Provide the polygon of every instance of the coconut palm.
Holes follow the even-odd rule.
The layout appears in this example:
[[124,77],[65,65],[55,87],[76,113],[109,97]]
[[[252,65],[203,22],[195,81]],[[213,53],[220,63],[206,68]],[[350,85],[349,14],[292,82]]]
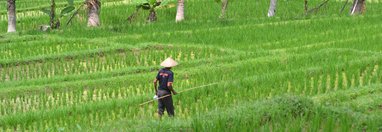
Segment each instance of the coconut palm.
[[276,8],[277,0],[270,0],[270,6],[268,12],[268,17],[273,17],[274,16],[276,12]]
[[366,5],[365,0],[354,0],[353,3],[353,5],[350,12],[351,15],[357,14],[361,14],[364,13],[366,8],[365,7]]
[[68,0],[68,5],[62,9],[58,17],[56,14],[56,7],[55,0],[51,0],[51,4],[50,9],[46,8],[42,8],[41,11],[48,15],[50,18],[50,26],[47,27],[51,29],[56,29],[60,28],[60,19],[64,16],[65,16],[74,10],[75,10],[75,7],[73,5],[73,0]]
[[220,18],[225,18],[226,14],[226,12],[228,5],[228,0],[222,0],[222,8]]
[[156,7],[160,6],[161,4],[162,6],[162,2],[159,1],[159,2],[155,0],[147,0],[147,1],[136,6],[136,9],[134,13],[128,17],[128,21],[131,22],[137,17],[138,13],[141,9],[146,10],[150,11],[149,12],[149,16],[147,17],[147,21],[149,22],[153,22],[157,20],[156,9]]
[[91,27],[95,27],[100,25],[100,21],[99,17],[101,5],[101,2],[98,0],[86,0],[86,2],[88,9],[88,26]]
[[8,31],[6,32],[16,32],[16,9],[15,0],[7,0],[7,4],[8,16]]
[[179,22],[184,20],[184,0],[178,0],[177,12],[176,17],[176,22]]
[[53,29],[59,28],[60,26],[60,22],[58,19],[56,22],[55,16],[56,18],[55,11],[55,7],[56,9],[55,4],[55,0],[51,0],[50,16],[50,27]]
[[226,16],[226,11],[228,7],[228,0],[215,0],[215,2],[221,2],[222,3],[221,12],[221,16],[220,14],[219,18],[225,18]]

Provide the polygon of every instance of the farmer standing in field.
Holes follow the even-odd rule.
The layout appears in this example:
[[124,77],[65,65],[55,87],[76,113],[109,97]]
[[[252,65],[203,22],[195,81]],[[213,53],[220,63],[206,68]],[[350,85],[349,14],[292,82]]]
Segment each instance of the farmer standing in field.
[[[177,65],[177,62],[170,57],[163,61],[160,65],[164,67],[163,69],[159,70],[159,71],[155,79],[154,80],[154,85],[156,94],[158,97],[159,98],[167,95],[168,96],[158,100],[158,113],[161,118],[163,114],[164,114],[164,112],[165,108],[167,112],[170,117],[173,117],[174,115],[174,109],[173,102],[171,94],[176,95],[177,93],[172,87],[174,75],[172,71],[171,72],[171,68]],[[159,87],[157,87],[157,83],[159,80]]]

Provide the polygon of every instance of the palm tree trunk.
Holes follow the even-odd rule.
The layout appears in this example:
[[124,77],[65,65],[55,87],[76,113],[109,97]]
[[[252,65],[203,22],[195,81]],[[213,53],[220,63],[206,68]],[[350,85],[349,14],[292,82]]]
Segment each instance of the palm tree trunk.
[[273,17],[274,16],[276,12],[276,8],[277,0],[270,0],[270,6],[268,12],[268,17]]
[[352,15],[356,14],[360,14],[364,13],[366,9],[365,7],[366,5],[365,0],[354,0],[353,5],[351,9],[351,10],[350,14]]
[[87,0],[88,12],[88,26],[91,27],[96,27],[100,25],[99,12],[100,14],[101,2],[98,0]]
[[147,19],[147,21],[151,23],[151,22],[155,22],[157,19],[155,8],[154,10],[153,8],[149,10],[149,15]]
[[7,0],[8,8],[8,31],[6,32],[16,32],[16,9],[15,0]]
[[55,21],[56,18],[54,17],[56,16],[55,13],[55,8],[56,4],[55,6],[55,0],[51,0],[50,16],[50,25],[51,29],[55,29],[58,28]]
[[226,14],[226,12],[228,5],[228,0],[222,0],[222,7],[221,14],[220,18],[225,18]]
[[184,0],[178,0],[178,5],[177,9],[176,22],[179,22],[184,20]]
[[306,0],[304,0],[304,10],[306,16],[308,13],[308,1]]

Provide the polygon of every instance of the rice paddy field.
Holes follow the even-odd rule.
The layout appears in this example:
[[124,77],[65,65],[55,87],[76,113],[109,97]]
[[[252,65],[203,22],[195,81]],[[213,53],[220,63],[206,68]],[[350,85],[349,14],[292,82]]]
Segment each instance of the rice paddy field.
[[[147,12],[142,12],[138,20],[130,23],[126,19],[135,9],[136,1],[128,0],[102,0],[101,26],[97,28],[86,28],[86,12],[82,11],[70,25],[64,25],[58,30],[47,32],[39,32],[39,25],[49,24],[49,17],[40,12],[40,8],[50,6],[47,0],[17,0],[17,33],[7,34],[6,0],[0,0],[0,131],[186,131],[365,131],[382,132],[382,0],[367,0],[367,10],[365,14],[353,16],[348,15],[351,4],[346,5],[344,13],[339,13],[345,1],[330,1],[316,12],[305,16],[303,1],[293,0],[285,0],[279,1],[275,18],[267,18],[268,1],[232,0],[227,10],[227,19],[219,19],[220,5],[212,0],[186,0],[186,21],[175,24],[176,1],[170,1],[170,5],[157,9],[158,21],[152,24],[144,22]],[[173,69],[175,76],[174,89],[179,92],[191,88],[200,87],[174,96],[175,118],[170,118],[165,115],[161,120],[157,115],[157,102],[140,106],[141,103],[151,100],[154,94],[152,81],[160,68],[159,63],[170,56],[181,64]],[[314,0],[309,2],[309,8],[313,8],[324,1]],[[57,0],[58,7],[65,5],[65,0]],[[80,7],[81,1],[77,0],[75,5]]]

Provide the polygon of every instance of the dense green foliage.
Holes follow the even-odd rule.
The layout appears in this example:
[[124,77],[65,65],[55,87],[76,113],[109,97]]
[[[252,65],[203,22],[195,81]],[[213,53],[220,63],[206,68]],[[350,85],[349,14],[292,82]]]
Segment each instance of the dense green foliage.
[[[136,8],[130,1],[104,0],[102,5],[101,18],[101,28],[86,28],[86,12],[81,12],[69,26],[50,32],[40,32],[37,27],[50,21],[38,10],[45,5],[39,0],[35,0],[31,5],[24,4],[26,0],[19,0],[18,32],[13,34],[0,33],[0,131],[40,130],[45,131],[113,130],[144,131],[225,131],[230,130],[255,131],[351,131],[381,131],[382,125],[382,35],[381,14],[382,4],[374,0],[367,4],[367,13],[362,16],[349,16],[345,14],[338,14],[343,2],[330,1],[327,6],[315,14],[303,16],[303,3],[299,1],[279,1],[276,18],[265,18],[269,1],[235,0],[229,4],[227,19],[223,20],[219,19],[220,5],[211,0],[186,0],[186,21],[175,24],[175,0],[157,10],[158,21],[150,24],[143,22],[146,17],[143,13],[137,22],[128,23],[126,19]],[[173,69],[175,76],[174,88],[179,91],[194,87],[214,83],[218,84],[193,90],[174,96],[176,117],[159,120],[156,114],[156,102],[141,107],[139,104],[151,99],[154,94],[152,81],[155,76],[161,61],[171,56],[181,64]],[[6,31],[7,25],[5,14],[4,2],[0,1],[0,31]],[[313,7],[322,1],[311,1],[308,6]]]

